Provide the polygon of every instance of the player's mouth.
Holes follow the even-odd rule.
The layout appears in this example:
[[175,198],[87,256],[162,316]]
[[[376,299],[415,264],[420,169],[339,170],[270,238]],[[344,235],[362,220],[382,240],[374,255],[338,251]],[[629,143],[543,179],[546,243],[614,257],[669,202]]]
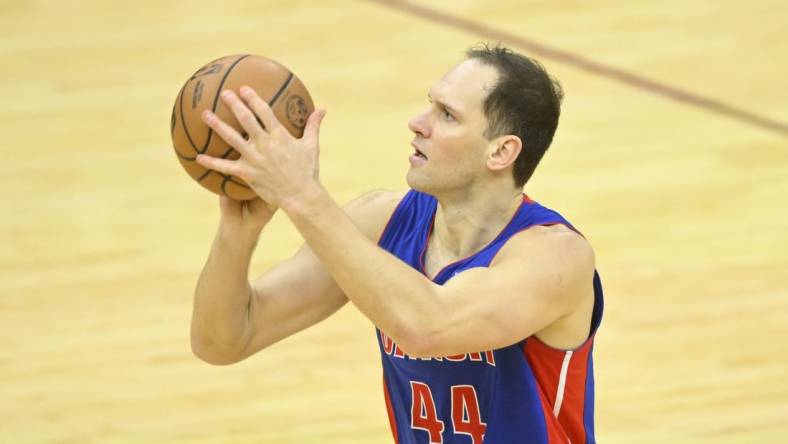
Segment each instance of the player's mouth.
[[411,144],[415,151],[414,154],[416,156],[425,159],[423,160],[427,160],[427,156],[420,150],[418,148],[415,143],[416,142],[411,142]]
[[427,160],[427,156],[420,150],[419,150],[414,142],[410,142],[414,149],[416,151],[410,155],[409,160],[412,167],[417,167],[426,164]]

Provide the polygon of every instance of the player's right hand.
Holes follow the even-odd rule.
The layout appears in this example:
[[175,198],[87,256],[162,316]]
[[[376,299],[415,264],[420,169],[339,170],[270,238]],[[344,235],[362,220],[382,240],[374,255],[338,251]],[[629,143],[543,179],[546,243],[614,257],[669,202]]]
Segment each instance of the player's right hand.
[[232,235],[258,236],[263,227],[268,223],[276,212],[276,208],[270,206],[260,198],[246,201],[239,201],[231,199],[226,196],[220,196],[220,202],[221,216],[220,225],[222,230],[226,233]]

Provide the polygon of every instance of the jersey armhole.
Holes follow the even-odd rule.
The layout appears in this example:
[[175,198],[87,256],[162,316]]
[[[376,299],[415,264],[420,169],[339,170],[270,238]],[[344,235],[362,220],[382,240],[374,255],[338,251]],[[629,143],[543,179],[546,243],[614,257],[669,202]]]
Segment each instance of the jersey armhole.
[[404,204],[409,198],[412,194],[414,190],[409,190],[400,200],[397,204],[394,209],[391,213],[386,223],[377,240],[376,245],[380,246],[382,241],[388,232],[391,227],[392,222],[400,212]]

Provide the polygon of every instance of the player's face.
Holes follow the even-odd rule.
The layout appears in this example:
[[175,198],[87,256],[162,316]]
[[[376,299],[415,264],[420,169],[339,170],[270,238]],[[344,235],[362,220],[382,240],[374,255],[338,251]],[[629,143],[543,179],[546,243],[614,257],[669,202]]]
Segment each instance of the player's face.
[[499,76],[496,69],[473,60],[466,60],[447,73],[430,89],[429,96],[430,103],[426,110],[409,121],[409,128],[415,135],[412,144],[414,152],[410,157],[411,167],[407,175],[408,184],[414,189],[434,195],[465,189],[479,182],[486,173],[486,152],[490,142],[483,135],[488,123],[483,111],[483,102]]

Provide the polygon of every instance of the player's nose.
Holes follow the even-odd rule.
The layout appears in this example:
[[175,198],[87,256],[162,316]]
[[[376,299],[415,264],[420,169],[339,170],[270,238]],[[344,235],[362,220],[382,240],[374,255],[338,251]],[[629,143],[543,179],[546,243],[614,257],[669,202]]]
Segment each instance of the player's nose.
[[417,115],[410,119],[408,123],[408,127],[411,131],[420,136],[425,138],[429,137],[430,133],[429,131],[428,112],[426,111]]

